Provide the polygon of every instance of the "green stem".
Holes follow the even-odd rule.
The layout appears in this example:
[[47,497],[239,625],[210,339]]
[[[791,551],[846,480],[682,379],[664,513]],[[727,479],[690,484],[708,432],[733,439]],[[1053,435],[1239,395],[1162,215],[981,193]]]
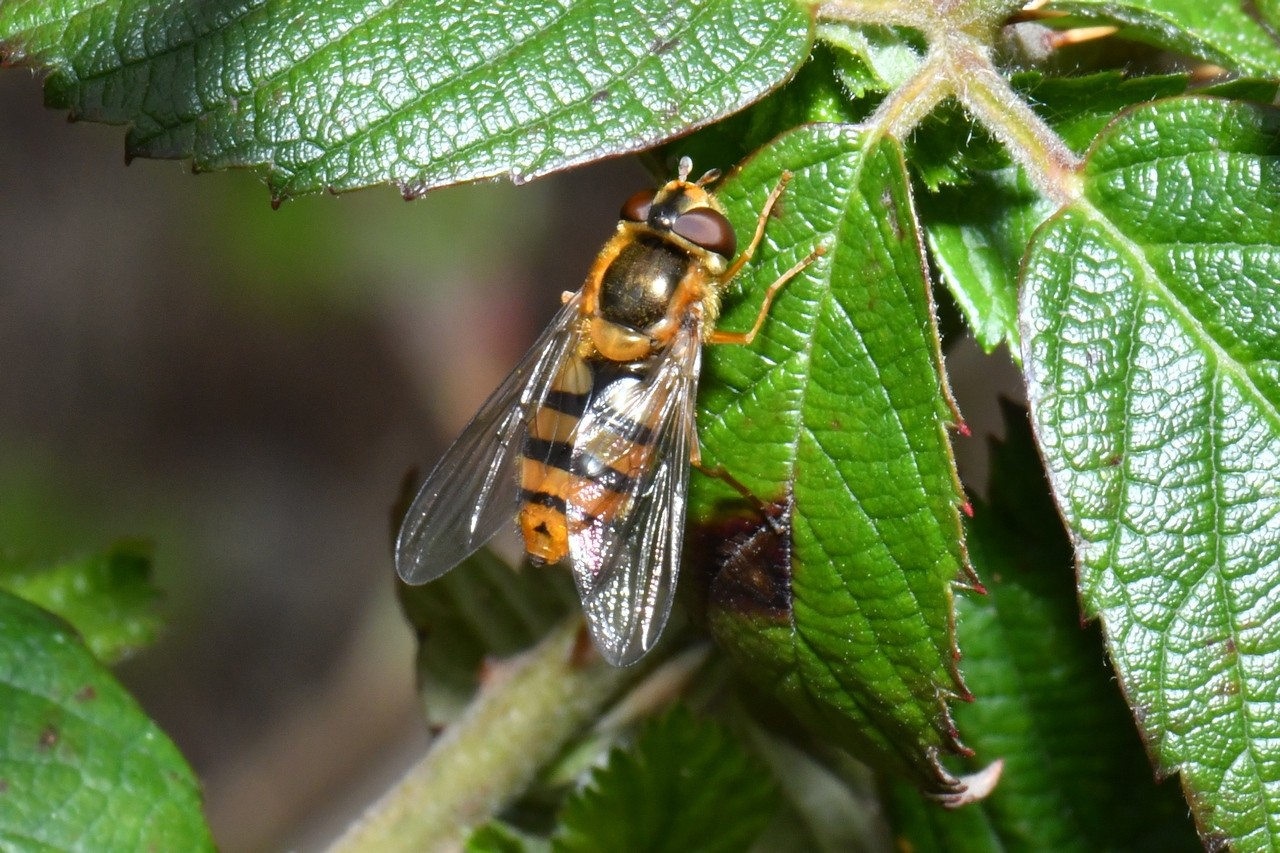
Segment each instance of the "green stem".
[[953,38],[948,42],[949,77],[955,81],[955,95],[969,112],[997,137],[1042,193],[1063,205],[1077,199],[1082,191],[1078,171],[1082,162],[1052,129],[1011,87],[992,62],[983,46],[967,38]]
[[900,0],[833,0],[816,4],[818,20],[844,20],[857,24],[865,24],[899,26],[921,29],[931,18],[930,10],[912,3],[904,3]]
[[924,64],[902,85],[892,92],[866,122],[873,136],[889,135],[902,140],[946,98],[952,95],[1003,144],[1040,192],[1063,205],[1080,197],[1080,160],[1012,88],[992,61],[988,47],[1009,9],[1009,3],[993,0],[987,2],[895,4],[879,0],[832,0],[818,8],[821,20],[842,20],[855,24],[896,24],[922,30],[930,46]]
[[931,53],[923,64],[910,78],[891,92],[866,122],[869,133],[868,145],[878,136],[887,135],[902,140],[951,93],[951,83],[946,74],[946,63],[944,57],[936,53]]
[[488,820],[532,782],[538,771],[590,725],[607,702],[646,671],[647,667],[615,668],[604,662],[584,638],[581,620],[575,617],[555,630],[528,654],[514,661],[478,695],[464,718],[446,730],[422,760],[358,820],[331,848],[331,853],[396,853],[459,849],[471,831]]

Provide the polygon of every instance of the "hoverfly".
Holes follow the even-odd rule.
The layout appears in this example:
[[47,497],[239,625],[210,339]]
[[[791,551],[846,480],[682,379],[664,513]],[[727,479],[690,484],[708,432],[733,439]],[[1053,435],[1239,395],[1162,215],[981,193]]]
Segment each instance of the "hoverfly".
[[396,544],[397,573],[408,583],[422,583],[442,576],[516,518],[529,559],[537,565],[569,558],[592,636],[602,655],[615,666],[634,663],[654,645],[668,617],[681,557],[689,466],[700,465],[694,407],[702,343],[750,344],[762,326],[775,293],[822,252],[819,248],[769,286],[754,325],[747,333],[715,330],[722,292],[750,258],[763,237],[766,221],[791,176],[785,174],[766,202],[751,242],[735,262],[736,235],[719,202],[705,187],[720,176],[716,170],[690,182],[691,160],[681,159],[677,178],[658,189],[637,192],[623,204],[616,232],[600,252],[579,292],[563,294],[563,306],[526,356],[482,406],[425,481],[407,513]]

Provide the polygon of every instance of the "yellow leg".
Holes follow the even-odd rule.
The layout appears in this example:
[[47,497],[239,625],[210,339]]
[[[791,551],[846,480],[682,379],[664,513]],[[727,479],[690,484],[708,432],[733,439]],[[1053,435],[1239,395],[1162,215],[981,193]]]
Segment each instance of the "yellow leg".
[[759,216],[753,238],[739,257],[729,268],[721,280],[728,283],[733,278],[751,258],[762,239],[768,218],[787,184],[793,177],[792,172],[783,172],[779,182],[770,194],[765,203]]
[[767,289],[759,312],[752,328],[747,332],[730,332],[714,329],[707,339],[708,344],[736,344],[749,345],[762,328],[774,298],[780,289],[815,260],[826,252],[825,246],[819,245],[804,259],[785,272]]

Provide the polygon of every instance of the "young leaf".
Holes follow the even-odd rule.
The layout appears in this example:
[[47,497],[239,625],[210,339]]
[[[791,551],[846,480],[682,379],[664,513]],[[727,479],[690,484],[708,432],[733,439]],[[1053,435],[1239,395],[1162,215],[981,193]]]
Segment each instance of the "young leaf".
[[92,850],[214,850],[212,840],[202,817],[198,784],[179,752],[62,621],[22,600],[0,591],[0,846],[5,849]]
[[[1057,208],[1054,202],[1036,193],[1021,168],[1013,165],[1005,151],[991,148],[995,143],[956,114],[958,108],[947,107],[934,114],[912,138],[910,165],[934,191],[920,197],[921,218],[935,263],[979,343],[989,352],[1004,342],[1016,357],[1021,344],[1017,324],[1017,276],[1033,230]],[[1182,93],[1188,81],[1184,75],[1129,78],[1115,71],[1074,78],[1049,78],[1037,73],[1015,74],[1012,83],[1073,149],[1083,151],[1096,134],[1125,107]]]
[[1120,24],[1122,36],[1206,60],[1235,72],[1266,77],[1280,76],[1280,46],[1272,35],[1250,15],[1243,4],[1227,3],[1206,3],[1201,0],[1054,0],[1047,8],[1098,22]]
[[[939,776],[933,753],[955,747],[945,700],[965,692],[954,667],[951,584],[966,573],[958,514],[960,497],[946,430],[954,415],[942,375],[929,291],[904,167],[895,142],[867,139],[853,127],[823,126],[797,130],[761,152],[726,182],[720,194],[743,232],[785,169],[793,174],[742,287],[747,296],[733,296],[719,325],[723,329],[749,328],[766,285],[821,244],[828,251],[782,292],[755,344],[708,349],[699,422],[705,462],[722,467],[760,498],[782,507],[783,542],[741,564],[745,580],[723,565],[711,585],[711,626],[719,642],[746,672],[837,741],[935,790],[955,782]],[[722,503],[737,494],[717,480],[695,476],[692,508],[703,538],[719,540]],[[737,595],[734,588],[758,581],[770,588]]]
[[1133,110],[1101,135],[1087,159],[1084,196],[1039,230],[1026,262],[1021,309],[1026,370],[1035,426],[1059,505],[1076,541],[1082,599],[1088,614],[1101,616],[1111,656],[1161,772],[1179,773],[1205,832],[1251,850],[1274,844],[1280,819],[1280,766],[1274,747],[1280,687],[1273,674],[1280,651],[1280,381],[1280,317],[1276,311],[1280,258],[1280,115],[1273,109],[1206,98],[1167,100]]
[[605,849],[614,853],[683,853],[689,851],[734,853],[747,849],[771,819],[777,807],[775,785],[765,766],[748,754],[728,731],[710,722],[698,721],[679,707],[663,717],[648,722],[630,748],[613,750],[605,767],[594,773],[588,785],[571,796],[562,810],[561,824],[552,840],[555,853],[591,853]]
[[1005,761],[999,785],[985,801],[956,811],[943,811],[901,786],[892,795],[897,832],[916,850],[1089,851],[1102,849],[1164,851],[1202,849],[1186,808],[1173,785],[1156,788],[1151,767],[1103,655],[1097,630],[1082,630],[1069,568],[1072,553],[1048,494],[1023,409],[1005,407],[1006,441],[992,449],[991,505],[977,504],[968,531],[969,552],[989,594],[982,597],[962,597],[957,603],[958,636],[964,652],[963,669],[977,700],[956,708],[956,719],[978,754]]
[[1021,170],[1011,166],[1001,170],[975,174],[964,188],[945,187],[921,199],[922,218],[931,253],[942,277],[978,343],[988,352],[1005,343],[1017,359],[1020,343],[1017,325],[1017,271],[1035,228],[1055,210],[1055,204],[1037,193]]
[[436,186],[500,176],[519,182],[594,159],[640,150],[741,109],[783,82],[805,58],[812,36],[809,15],[792,0],[642,0],[621,5],[605,0],[522,0],[497,6],[473,2],[287,0],[135,3],[130,0],[16,0],[0,5],[0,53],[7,61],[49,69],[45,92],[50,106],[69,108],[74,118],[132,125],[126,142],[130,156],[191,158],[198,170],[250,165],[264,171],[275,198],[326,189],[347,190],[390,181],[412,196]]
[[869,93],[885,93],[905,83],[921,64],[927,47],[920,33],[904,28],[873,26],[856,27],[838,23],[821,26],[820,38],[838,51],[840,60],[836,67],[838,78],[851,98],[860,98]]
[[122,542],[103,553],[39,568],[11,563],[0,563],[0,587],[62,617],[73,625],[97,658],[107,664],[117,663],[154,641],[162,622],[155,608],[160,593],[150,582],[150,546],[135,542]]

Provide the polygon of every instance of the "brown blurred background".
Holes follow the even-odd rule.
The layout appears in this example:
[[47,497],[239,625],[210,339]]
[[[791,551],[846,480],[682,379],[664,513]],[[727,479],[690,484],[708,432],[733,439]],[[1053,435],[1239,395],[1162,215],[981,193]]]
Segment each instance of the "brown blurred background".
[[0,550],[41,559],[97,550],[122,536],[151,539],[169,627],[159,644],[123,666],[118,674],[182,749],[203,781],[210,820],[223,850],[317,849],[423,749],[425,740],[412,696],[411,639],[394,605],[387,513],[408,468],[431,463],[559,305],[559,291],[576,288],[614,222],[619,202],[649,180],[633,161],[609,163],[517,189],[505,184],[456,188],[407,204],[389,188],[289,201],[275,212],[258,177],[242,172],[192,176],[184,164],[140,160],[125,168],[122,129],[67,122],[61,113],[43,109],[40,82],[23,70],[5,70],[0,82]]

